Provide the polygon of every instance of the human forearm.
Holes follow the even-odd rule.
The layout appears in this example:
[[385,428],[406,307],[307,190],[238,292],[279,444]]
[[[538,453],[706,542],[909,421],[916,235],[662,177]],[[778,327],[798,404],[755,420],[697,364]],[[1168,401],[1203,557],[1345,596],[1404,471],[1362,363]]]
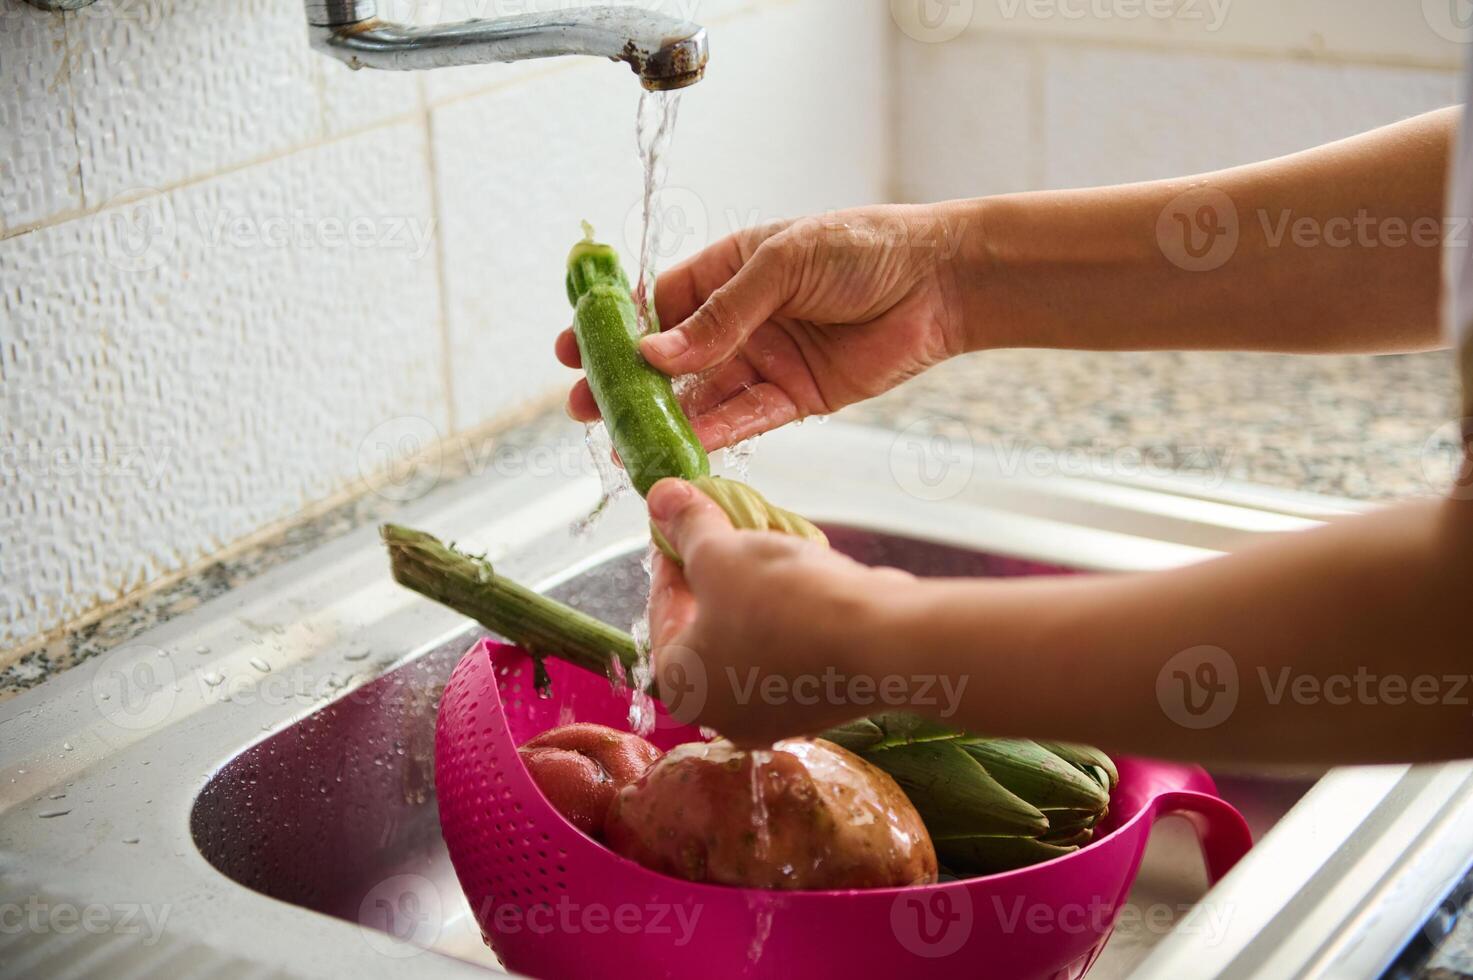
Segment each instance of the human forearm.
[[[1468,584],[1473,578],[1473,531],[1466,503],[1416,504],[1270,542],[1218,560],[1164,573],[997,582],[960,581],[920,583],[893,604],[893,649],[886,658],[925,656],[924,669],[967,683],[953,722],[973,730],[1089,741],[1113,750],[1182,758],[1250,762],[1348,762],[1403,761],[1473,755],[1473,647],[1466,613]],[[1236,703],[1220,724],[1200,729],[1183,726],[1179,699],[1190,691],[1201,709],[1209,696],[1203,680],[1226,683],[1226,663],[1237,670]],[[1215,674],[1195,674],[1205,662]]]
[[1458,113],[1450,108],[1292,156],[1198,177],[1116,187],[1023,194],[939,205],[951,225],[966,229],[956,272],[971,349],[1030,347],[1093,349],[1225,349],[1303,352],[1376,352],[1433,348],[1441,343],[1437,313],[1446,163]]

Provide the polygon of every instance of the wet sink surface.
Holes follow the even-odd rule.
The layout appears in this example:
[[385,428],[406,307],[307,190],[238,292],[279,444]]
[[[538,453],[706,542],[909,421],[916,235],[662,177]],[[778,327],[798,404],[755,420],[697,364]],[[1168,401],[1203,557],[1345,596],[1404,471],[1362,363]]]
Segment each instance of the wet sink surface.
[[[434,724],[439,695],[460,655],[484,633],[469,631],[319,710],[232,758],[203,788],[190,814],[191,835],[212,866],[238,883],[284,902],[386,931],[414,945],[499,970],[462,896],[441,837],[433,788]],[[1206,884],[1196,841],[1186,823],[1168,819],[1158,827],[1118,930],[1090,976],[1124,976],[1205,894]],[[900,567],[921,575],[998,577],[1066,572],[1058,566],[988,555],[899,536],[831,526],[834,546],[864,562]],[[647,585],[637,552],[629,552],[582,572],[550,593],[610,623],[625,626],[642,610]],[[1221,794],[1246,814],[1258,840],[1312,786],[1313,779],[1218,777]],[[1192,928],[1216,930],[1231,910],[1206,908],[1191,920]],[[385,940],[385,950],[402,955],[405,947]]]

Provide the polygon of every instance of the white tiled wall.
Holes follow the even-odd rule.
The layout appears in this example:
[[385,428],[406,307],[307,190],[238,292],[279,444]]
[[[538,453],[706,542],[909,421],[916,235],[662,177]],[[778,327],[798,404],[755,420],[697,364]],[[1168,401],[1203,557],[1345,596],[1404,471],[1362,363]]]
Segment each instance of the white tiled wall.
[[62,14],[44,14],[32,8],[21,11],[0,7],[0,182],[0,231],[80,208],[82,202],[69,82],[65,71],[66,51]]
[[[406,73],[355,73],[307,49],[301,0],[106,0],[66,16],[0,0],[0,648],[13,647],[329,496],[431,435],[469,430],[565,386],[571,375],[551,360],[549,339],[569,321],[559,268],[583,217],[628,251],[640,187],[633,132],[638,85],[624,66],[577,60]],[[636,0],[707,24],[714,54],[708,79],[685,93],[666,195],[672,260],[738,227],[774,217],[897,197],[918,200],[1140,179],[1209,169],[1293,150],[1455,100],[1455,68],[1473,35],[1440,15],[1446,4],[1373,0],[832,0]],[[418,23],[569,5],[570,0],[381,0],[381,14]]]
[[[639,84],[625,66],[581,59],[425,73],[355,73],[307,49],[302,0],[105,0],[79,13],[47,14],[19,0],[0,1],[0,650],[11,648],[331,495],[429,434],[469,429],[565,386],[573,375],[553,362],[549,342],[569,318],[560,268],[585,216],[619,244],[641,183],[633,133]],[[674,242],[686,254],[722,231],[727,210],[769,216],[883,199],[888,191],[885,73],[889,37],[882,5],[844,0],[642,0],[707,24],[714,53],[709,80],[688,91],[670,162],[671,197],[687,213],[716,214]],[[568,4],[560,0],[392,0],[383,12],[422,22]],[[808,39],[820,38],[844,57],[814,58]]]
[[[902,19],[896,72],[902,112],[898,148],[898,193],[906,200],[935,200],[1023,190],[1074,187],[1186,175],[1272,157],[1349,135],[1460,100],[1458,69],[1468,38],[1437,17],[1446,5],[1348,0],[1201,0],[1172,4],[1130,0],[957,0],[970,14],[951,23]],[[895,6],[914,12],[930,0],[896,0]],[[1175,17],[1150,17],[1139,11],[1179,11]]]

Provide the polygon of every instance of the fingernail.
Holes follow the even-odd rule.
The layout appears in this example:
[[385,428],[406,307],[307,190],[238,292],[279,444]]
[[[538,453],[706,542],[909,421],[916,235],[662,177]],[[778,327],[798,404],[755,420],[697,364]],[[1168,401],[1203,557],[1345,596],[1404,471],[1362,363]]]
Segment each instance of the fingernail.
[[647,349],[666,359],[672,359],[679,356],[689,349],[690,343],[688,336],[682,331],[677,329],[646,338],[643,343]]
[[651,518],[661,524],[670,519],[680,511],[690,499],[692,488],[688,483],[675,479],[665,479],[656,484],[649,493],[647,501]]

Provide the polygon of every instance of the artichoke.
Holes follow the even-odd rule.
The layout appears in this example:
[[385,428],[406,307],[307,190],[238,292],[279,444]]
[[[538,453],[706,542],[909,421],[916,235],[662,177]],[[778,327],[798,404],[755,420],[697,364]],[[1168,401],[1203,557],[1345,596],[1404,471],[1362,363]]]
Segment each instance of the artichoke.
[[1108,813],[1109,795],[1119,775],[1109,757],[1089,746],[984,737],[953,729],[908,713],[883,713],[832,729],[821,736],[843,746],[891,775],[915,805],[931,835],[943,867],[958,877],[993,873],[1030,865],[1073,852],[1091,840],[1096,825]]

